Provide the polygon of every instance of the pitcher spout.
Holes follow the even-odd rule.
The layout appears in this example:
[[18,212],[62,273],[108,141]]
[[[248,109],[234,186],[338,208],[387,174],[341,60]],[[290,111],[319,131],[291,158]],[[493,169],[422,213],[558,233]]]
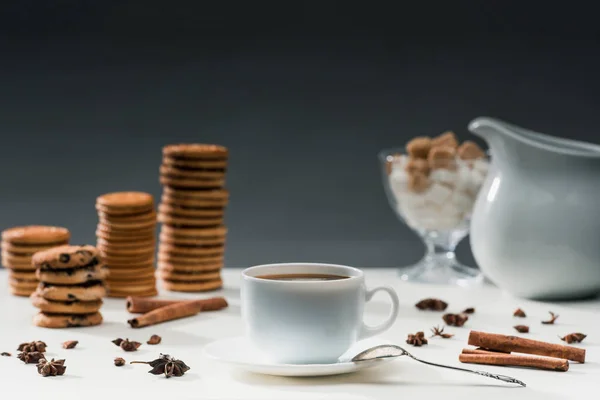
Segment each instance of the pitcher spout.
[[481,137],[486,141],[493,152],[496,147],[505,147],[509,142],[530,147],[534,150],[565,156],[570,156],[590,158],[600,158],[600,145],[563,138],[555,137],[528,130],[494,118],[486,117],[478,117],[470,122],[468,126],[469,131],[476,135]]

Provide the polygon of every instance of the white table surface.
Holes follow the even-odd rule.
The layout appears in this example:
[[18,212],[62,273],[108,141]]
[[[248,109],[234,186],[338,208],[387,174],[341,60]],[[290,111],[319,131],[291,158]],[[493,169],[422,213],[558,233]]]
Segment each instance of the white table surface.
[[[440,313],[419,311],[413,305],[424,297],[438,297],[450,303],[447,311],[458,312],[467,307],[476,307],[476,312],[462,328],[445,328],[456,336],[451,339],[432,338],[429,345],[419,348],[408,346],[416,356],[429,360],[513,376],[526,382],[528,387],[522,388],[474,375],[431,367],[403,358],[376,368],[342,376],[311,378],[289,378],[266,376],[247,373],[207,359],[202,354],[202,347],[213,340],[243,335],[239,298],[239,269],[224,270],[225,289],[208,294],[189,294],[161,293],[163,298],[195,298],[224,295],[231,304],[228,309],[136,330],[125,324],[131,315],[125,309],[124,300],[106,299],[102,312],[106,321],[99,327],[54,330],[34,327],[30,321],[36,311],[27,299],[9,295],[6,270],[0,270],[0,352],[11,352],[13,357],[0,357],[0,399],[8,394],[27,399],[53,398],[67,400],[85,397],[113,399],[375,399],[537,399],[553,400],[557,399],[592,398],[600,389],[600,300],[554,304],[528,301],[514,298],[491,286],[468,289],[407,284],[399,282],[395,270],[366,269],[367,286],[393,285],[402,300],[400,316],[394,326],[384,336],[403,344],[407,334],[443,323]],[[530,324],[529,338],[562,343],[558,337],[573,332],[583,332],[589,336],[579,345],[587,349],[587,362],[583,364],[571,363],[569,372],[557,372],[463,364],[458,363],[458,355],[467,342],[470,329],[515,335],[512,325]],[[19,342],[43,339],[48,345],[47,357],[66,358],[67,372],[63,377],[45,378],[38,375],[34,365],[26,365],[15,358]],[[113,365],[113,359],[120,356],[128,360],[152,360],[162,352],[182,359],[192,368],[184,377],[167,379],[149,374],[147,365],[129,365],[118,368]],[[374,322],[385,317],[388,311],[386,297],[378,295],[367,307],[366,322]],[[144,342],[138,352],[125,353],[110,341],[118,337]],[[540,321],[547,318],[549,309],[561,315],[555,325],[542,325]],[[151,334],[161,335],[164,341],[157,347],[144,344]],[[80,342],[75,350],[63,350],[60,343],[67,340],[76,340]],[[528,316],[525,320],[512,317],[512,311],[518,307],[524,308]]]

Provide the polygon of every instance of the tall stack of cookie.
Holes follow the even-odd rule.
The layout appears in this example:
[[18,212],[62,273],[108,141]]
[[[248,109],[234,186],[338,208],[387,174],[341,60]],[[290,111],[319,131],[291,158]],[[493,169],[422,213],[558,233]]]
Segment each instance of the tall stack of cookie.
[[28,296],[35,290],[38,285],[38,280],[35,272],[35,268],[32,264],[32,255],[38,251],[45,250],[53,247],[67,244],[70,238],[70,233],[66,228],[50,226],[33,226],[27,226],[10,228],[2,232],[2,265],[11,270],[9,273],[10,290],[13,295],[22,296]]
[[116,192],[103,195],[97,198],[96,204],[99,220],[96,233],[97,237],[97,246],[103,258],[111,273],[108,279],[109,297],[146,296],[157,296],[155,272],[155,257],[156,213],[154,209],[154,200],[151,194],[140,192]]
[[79,246],[65,245],[35,253],[31,261],[36,268],[36,274],[40,282],[38,288],[31,296],[32,304],[41,310],[34,318],[34,324],[41,327],[54,328],[60,328],[97,325],[101,323],[103,318],[99,311],[103,303],[102,298],[104,291],[104,281],[108,275],[108,270],[102,261],[99,251],[94,247],[89,245]]
[[221,272],[223,265],[225,242],[227,230],[223,225],[225,208],[228,202],[228,193],[224,186],[229,151],[223,146],[204,144],[178,144],[165,146],[163,150],[163,162],[160,168],[160,181],[163,186],[163,192],[157,220],[162,223],[159,245],[157,275],[161,280],[164,288],[171,291],[196,292],[214,290],[222,287]]

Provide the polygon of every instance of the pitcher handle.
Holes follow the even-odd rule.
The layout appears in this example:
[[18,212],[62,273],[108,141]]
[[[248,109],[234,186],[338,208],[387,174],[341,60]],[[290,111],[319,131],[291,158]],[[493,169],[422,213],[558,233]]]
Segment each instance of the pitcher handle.
[[369,326],[363,322],[361,330],[359,334],[359,339],[363,339],[374,336],[383,332],[390,328],[394,323],[398,315],[399,309],[399,299],[395,291],[391,287],[383,286],[381,287],[377,287],[367,291],[365,297],[365,302],[370,301],[377,292],[382,291],[387,293],[391,300],[391,308],[387,318],[384,322],[376,326]]

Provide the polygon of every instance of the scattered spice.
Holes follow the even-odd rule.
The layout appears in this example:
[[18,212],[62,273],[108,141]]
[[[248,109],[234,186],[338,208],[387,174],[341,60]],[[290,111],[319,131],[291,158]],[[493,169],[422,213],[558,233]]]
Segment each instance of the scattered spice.
[[125,359],[121,358],[122,357],[118,357],[114,359],[114,365],[118,367],[125,365],[126,362]]
[[468,319],[468,316],[465,314],[453,314],[449,313],[442,316],[443,319],[446,324],[450,326],[462,327]]
[[1,354],[0,352],[0,356],[4,356],[11,357],[12,355],[11,353],[7,352],[2,352]]
[[444,333],[444,329],[443,327],[441,328],[438,326],[431,329],[431,330],[433,334],[432,337],[441,336],[439,337],[446,338],[450,338],[454,336],[454,334]]
[[45,377],[50,376],[54,376],[63,375],[66,370],[66,366],[64,366],[65,359],[58,360],[52,359],[48,361],[44,358],[39,361],[37,365],[38,373]]
[[575,343],[579,343],[583,341],[583,340],[588,336],[582,333],[572,333],[560,338],[560,339],[568,343],[568,344]]
[[67,342],[63,342],[62,347],[65,349],[72,349],[76,347],[78,343],[78,341],[65,341]]
[[420,331],[415,334],[409,334],[407,338],[406,343],[418,347],[428,344],[428,340],[425,337],[424,332]]
[[30,342],[22,343],[18,346],[17,351],[28,352],[38,352],[42,353],[45,352],[47,346],[44,342],[40,341],[34,341]]
[[475,313],[475,308],[471,307],[467,308],[461,313],[466,314],[471,314]]
[[137,349],[141,346],[140,342],[133,341],[129,341],[129,339],[124,340],[120,338],[118,338],[112,341],[115,345],[116,345],[120,347],[125,351],[137,351]]
[[148,341],[147,340],[147,344],[151,345],[155,345],[161,343],[162,338],[158,335],[152,335]]
[[159,358],[149,362],[139,361],[133,361],[129,363],[133,364],[137,363],[144,364],[149,364],[152,368],[149,373],[156,375],[164,374],[166,378],[170,378],[172,376],[178,377],[184,375],[184,373],[191,368],[182,361],[174,358],[167,354],[160,354]]
[[551,319],[546,321],[542,321],[542,324],[554,324],[554,323],[559,316],[559,315],[556,314],[550,311],[549,311],[551,318]]
[[422,300],[415,304],[416,307],[421,310],[443,311],[447,308],[448,304],[445,302],[439,299],[433,298],[427,298]]
[[516,330],[520,333],[529,333],[529,326],[523,325],[518,325],[514,326],[515,331]]
[[17,358],[27,364],[29,363],[33,364],[37,364],[41,359],[45,359],[45,357],[43,353],[39,352],[23,352],[19,354],[18,354]]
[[526,316],[525,312],[522,309],[518,308],[514,311],[513,315],[514,317],[518,317],[525,318]]

